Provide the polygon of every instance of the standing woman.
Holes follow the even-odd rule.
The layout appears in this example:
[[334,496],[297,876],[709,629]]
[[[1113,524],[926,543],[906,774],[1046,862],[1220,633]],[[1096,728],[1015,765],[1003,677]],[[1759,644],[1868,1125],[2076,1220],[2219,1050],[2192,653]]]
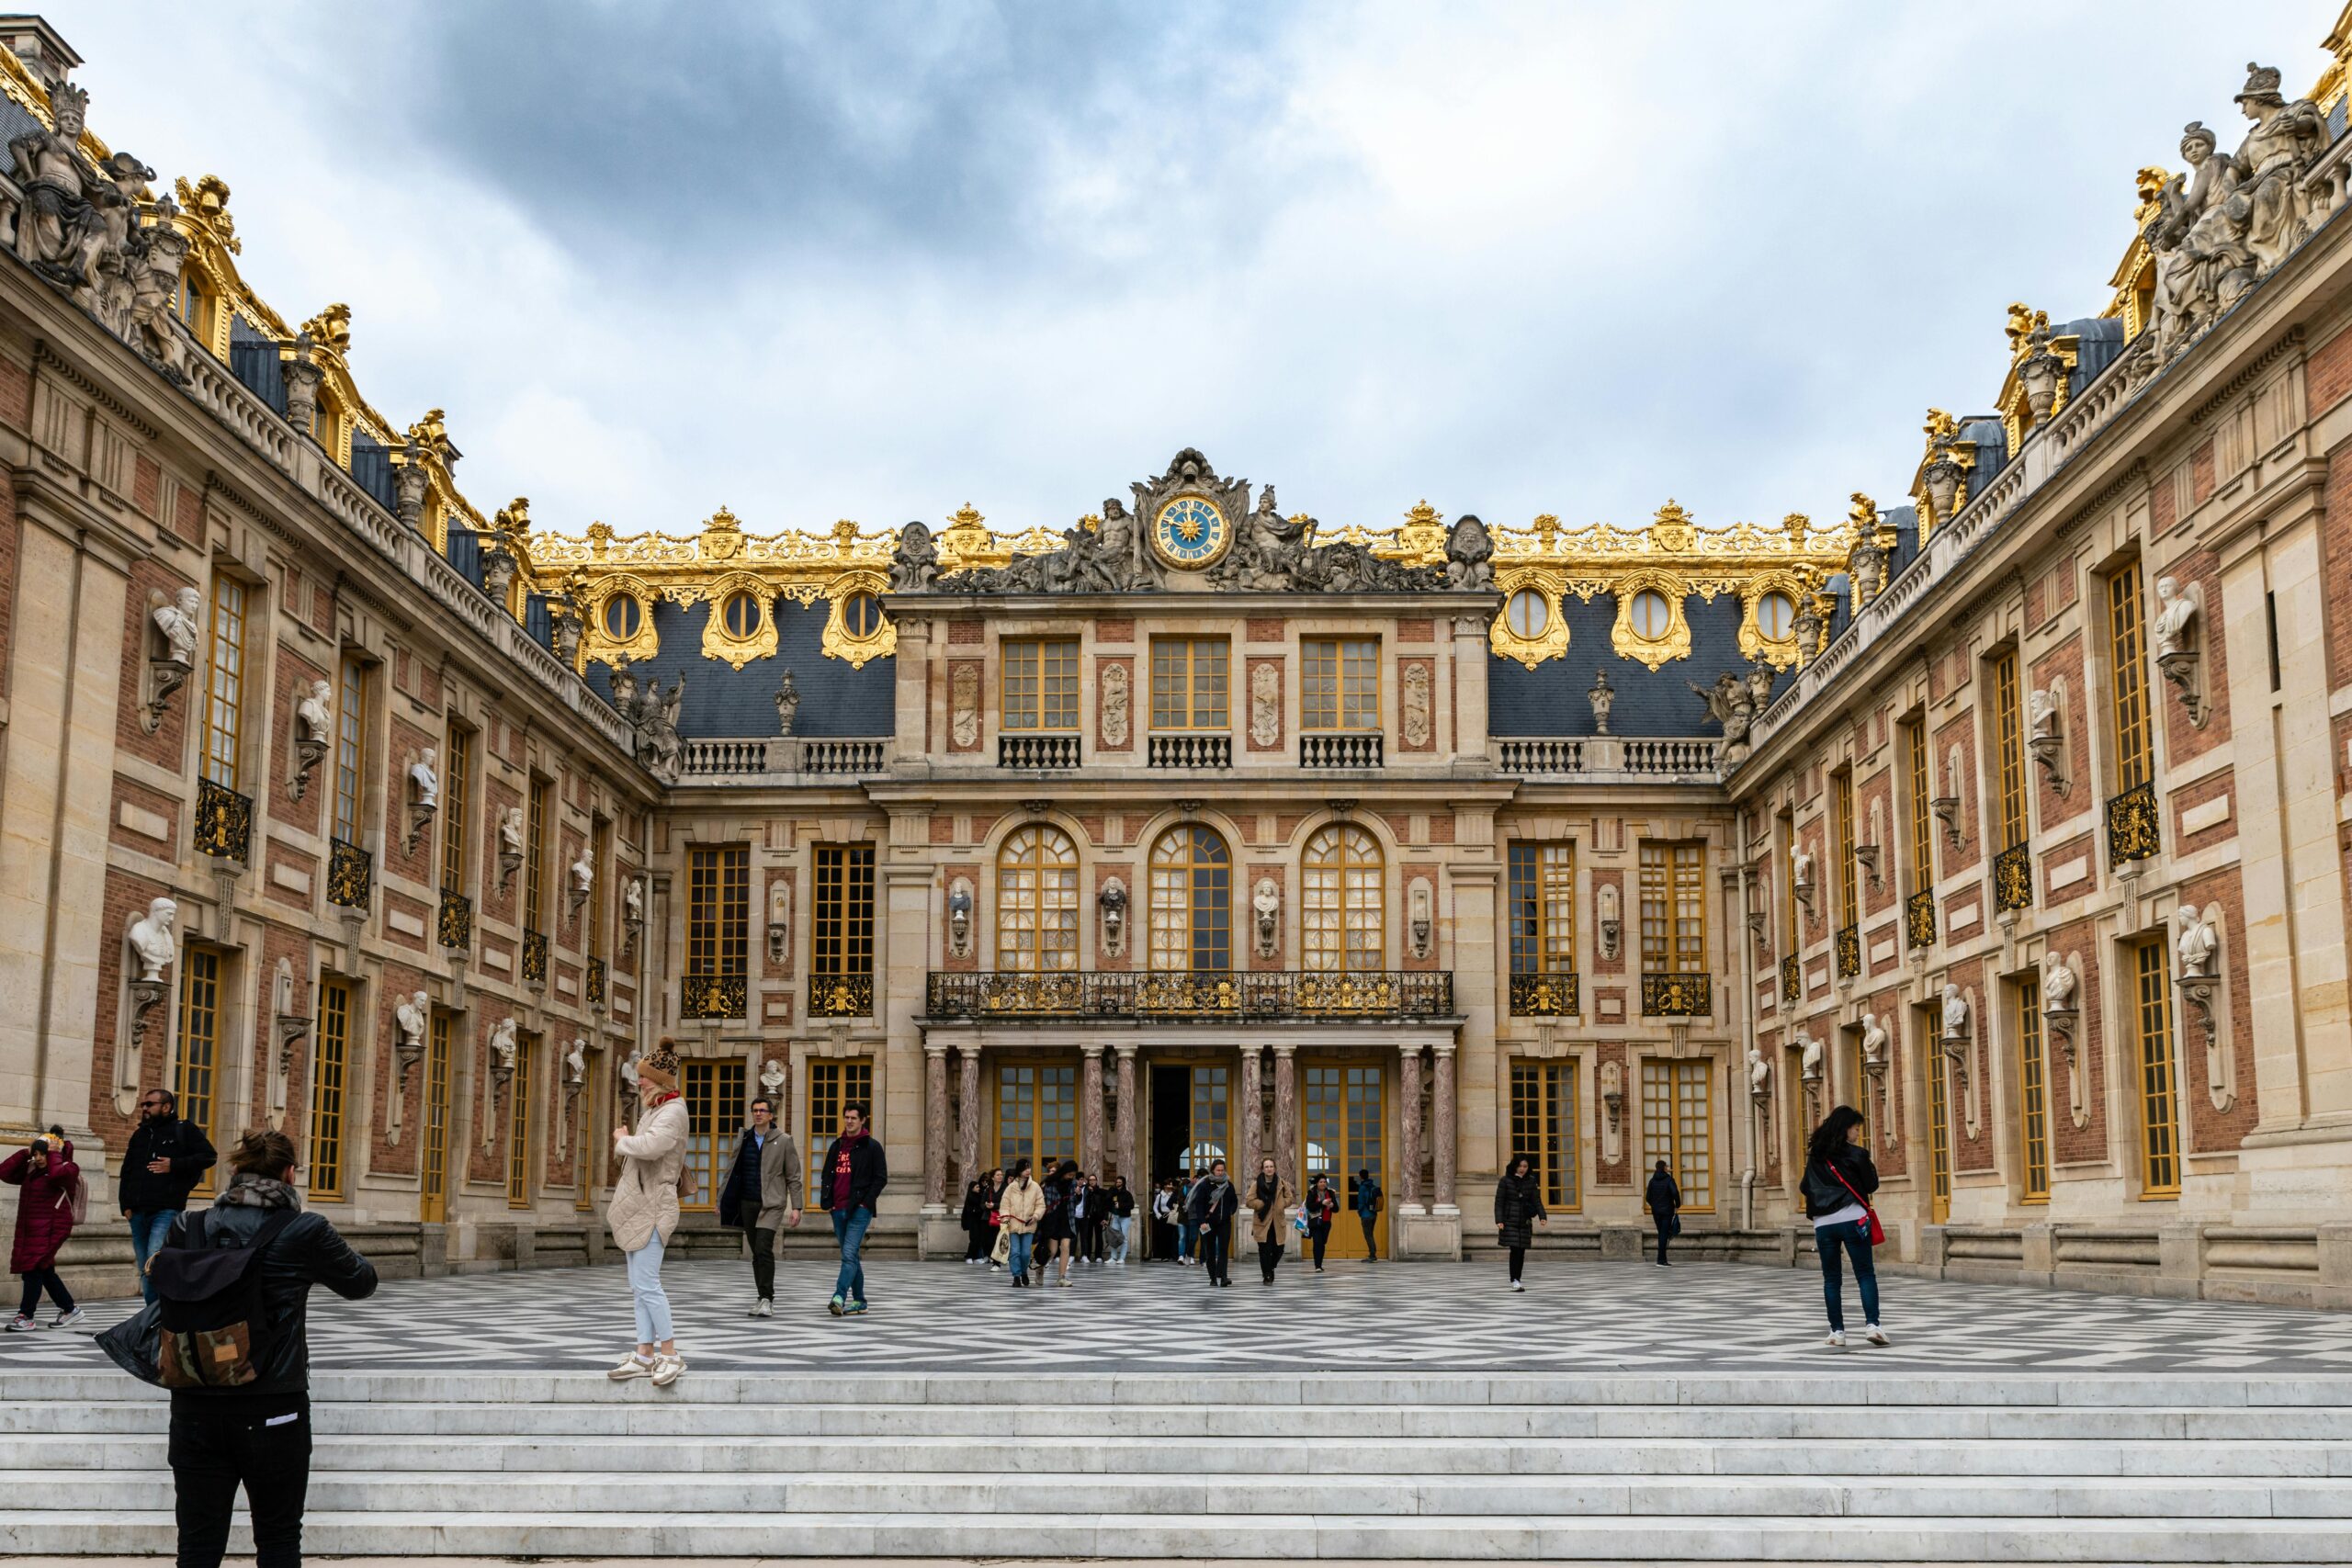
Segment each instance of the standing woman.
[[1515,1155],[1498,1184],[1494,1203],[1498,1242],[1508,1250],[1510,1287],[1513,1292],[1523,1292],[1522,1271],[1525,1254],[1531,1243],[1533,1225],[1548,1226],[1548,1214],[1528,1155]]
[[1080,1183],[1075,1160],[1063,1158],[1044,1185],[1045,1210],[1036,1230],[1038,1251],[1037,1269],[1041,1285],[1048,1265],[1059,1258],[1058,1285],[1069,1288],[1074,1238],[1073,1208]]
[[1847,1344],[1842,1306],[1841,1256],[1850,1256],[1866,1321],[1864,1334],[1870,1344],[1883,1346],[1891,1342],[1879,1325],[1879,1301],[1872,1252],[1878,1228],[1876,1218],[1865,1201],[1880,1182],[1868,1151],[1854,1139],[1864,1122],[1859,1111],[1842,1104],[1832,1110],[1809,1140],[1801,1192],[1815,1229],[1830,1331],[1825,1343],[1837,1348]]
[[1269,1155],[1261,1157],[1257,1174],[1244,1201],[1253,1216],[1250,1229],[1257,1246],[1263,1284],[1272,1286],[1284,1249],[1283,1228],[1286,1213],[1294,1201],[1294,1192],[1279,1173],[1276,1160]]
[[1317,1174],[1303,1205],[1315,1272],[1325,1272],[1324,1258],[1333,1220],[1338,1208],[1338,1197],[1328,1174]]
[[1040,1184],[1032,1177],[1032,1162],[1027,1156],[1017,1157],[1011,1178],[997,1199],[997,1207],[1007,1251],[1006,1267],[1010,1269],[1012,1288],[1027,1288],[1030,1283],[1029,1273],[1035,1230],[1046,1210],[1046,1199]]
[[40,1328],[36,1314],[44,1288],[56,1306],[50,1328],[65,1328],[80,1322],[84,1314],[55,1269],[56,1259],[76,1222],[82,1190],[79,1169],[61,1126],[54,1126],[0,1164],[0,1182],[21,1188],[12,1243],[10,1270],[24,1278],[24,1294],[19,1312],[8,1325],[10,1333]]
[[614,1382],[649,1375],[656,1386],[671,1386],[684,1370],[684,1359],[676,1353],[670,1306],[660,1275],[666,1243],[679,1223],[679,1187],[689,1128],[687,1110],[677,1090],[678,1060],[673,1039],[665,1036],[637,1066],[639,1093],[644,1111],[634,1135],[624,1125],[614,1128],[614,1156],[623,1162],[605,1216],[616,1244],[624,1250],[636,1314],[637,1343],[634,1353],[607,1373]]
[[1645,1188],[1645,1202],[1653,1216],[1657,1235],[1656,1267],[1668,1267],[1668,1242],[1679,1232],[1679,1209],[1681,1202],[1678,1185],[1663,1158],[1657,1162]]
[[985,1178],[977,1178],[967,1182],[959,1222],[967,1237],[965,1263],[978,1266],[985,1260],[988,1250],[993,1244],[991,1230],[987,1222],[990,1210]]

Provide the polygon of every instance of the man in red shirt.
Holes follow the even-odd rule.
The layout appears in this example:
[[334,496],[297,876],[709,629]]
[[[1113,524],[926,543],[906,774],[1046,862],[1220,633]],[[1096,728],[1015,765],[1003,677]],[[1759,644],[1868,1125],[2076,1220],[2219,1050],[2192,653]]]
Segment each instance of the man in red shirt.
[[860,1251],[865,1235],[872,1223],[878,1196],[888,1178],[883,1148],[868,1131],[866,1107],[853,1101],[842,1108],[840,1134],[830,1144],[820,1166],[818,1202],[829,1213],[841,1250],[841,1266],[829,1310],[832,1315],[857,1314],[867,1311]]

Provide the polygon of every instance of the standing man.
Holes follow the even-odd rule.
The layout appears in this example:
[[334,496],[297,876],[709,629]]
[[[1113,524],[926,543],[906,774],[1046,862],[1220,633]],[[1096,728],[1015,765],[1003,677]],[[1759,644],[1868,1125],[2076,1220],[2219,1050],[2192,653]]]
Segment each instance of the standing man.
[[775,1250],[780,1226],[797,1228],[801,1215],[802,1176],[794,1141],[775,1125],[773,1102],[763,1096],[752,1101],[750,1127],[745,1131],[728,1182],[718,1201],[721,1224],[744,1229],[750,1246],[757,1298],[748,1315],[762,1318],[772,1316]]
[[1113,1177],[1107,1201],[1110,1235],[1109,1266],[1125,1267],[1127,1262],[1132,1230],[1136,1209],[1134,1195],[1129,1191],[1124,1176]]
[[1354,1206],[1359,1217],[1366,1246],[1368,1261],[1377,1261],[1376,1229],[1385,1201],[1384,1194],[1370,1168],[1360,1169],[1356,1186]]
[[219,1156],[201,1128],[176,1116],[175,1093],[159,1088],[144,1091],[139,1103],[140,1121],[128,1141],[118,1177],[118,1197],[122,1213],[129,1219],[141,1293],[151,1305],[157,1298],[147,1276],[147,1264],[187,1204],[190,1192]]
[[842,1108],[840,1134],[830,1144],[820,1166],[820,1204],[828,1212],[840,1247],[841,1265],[828,1311],[834,1316],[867,1312],[860,1250],[888,1177],[884,1150],[868,1133],[866,1106],[853,1101]]
[[1196,1228],[1198,1251],[1211,1287],[1230,1287],[1229,1272],[1230,1224],[1239,1206],[1238,1194],[1228,1176],[1225,1159],[1214,1158],[1206,1174],[1194,1183],[1186,1205],[1187,1216]]

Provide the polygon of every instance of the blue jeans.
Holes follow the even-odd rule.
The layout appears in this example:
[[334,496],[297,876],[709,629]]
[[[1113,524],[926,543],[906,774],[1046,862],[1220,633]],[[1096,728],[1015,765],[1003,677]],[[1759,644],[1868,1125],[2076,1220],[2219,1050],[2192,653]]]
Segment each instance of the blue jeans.
[[1109,1220],[1109,1260],[1114,1263],[1125,1264],[1129,1245],[1130,1219],[1114,1215]]
[[1868,1223],[1866,1219],[1815,1227],[1829,1325],[1833,1331],[1843,1331],[1841,1257],[1849,1253],[1867,1325],[1875,1325],[1879,1321],[1879,1298]]
[[874,1218],[871,1208],[860,1207],[850,1211],[831,1210],[829,1213],[841,1250],[841,1265],[833,1292],[835,1297],[862,1303],[866,1302],[860,1250],[864,1237]]
[[1179,1228],[1178,1258],[1187,1260],[1193,1258],[1196,1237],[1196,1226],[1190,1222],[1180,1223]]
[[1014,1233],[1010,1235],[1007,1269],[1016,1280],[1024,1279],[1030,1269],[1035,1242],[1035,1233]]
[[128,1216],[142,1295],[147,1303],[153,1304],[157,1298],[146,1273],[147,1261],[163,1245],[171,1224],[178,1216],[179,1212],[171,1210],[153,1211],[132,1211]]
[[638,1342],[640,1346],[659,1346],[674,1338],[670,1308],[660,1273],[666,1245],[657,1231],[643,1247],[626,1254],[628,1277],[635,1308]]

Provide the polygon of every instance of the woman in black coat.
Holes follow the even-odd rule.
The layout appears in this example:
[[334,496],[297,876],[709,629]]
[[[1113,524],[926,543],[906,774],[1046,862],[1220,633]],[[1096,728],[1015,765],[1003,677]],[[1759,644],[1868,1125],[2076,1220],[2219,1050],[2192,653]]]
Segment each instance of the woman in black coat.
[[1498,1243],[1508,1249],[1510,1290],[1523,1292],[1522,1270],[1525,1253],[1532,1242],[1532,1228],[1539,1224],[1548,1228],[1548,1216],[1529,1155],[1515,1156],[1498,1183],[1495,1198],[1495,1215]]
[[1679,1211],[1681,1201],[1679,1187],[1665,1160],[1657,1160],[1645,1190],[1645,1203],[1652,1214],[1657,1238],[1656,1266],[1669,1267],[1667,1252],[1668,1241],[1679,1232]]
[[985,1177],[967,1182],[959,1222],[967,1237],[966,1260],[967,1265],[976,1265],[985,1261],[994,1238],[987,1223],[990,1208]]

